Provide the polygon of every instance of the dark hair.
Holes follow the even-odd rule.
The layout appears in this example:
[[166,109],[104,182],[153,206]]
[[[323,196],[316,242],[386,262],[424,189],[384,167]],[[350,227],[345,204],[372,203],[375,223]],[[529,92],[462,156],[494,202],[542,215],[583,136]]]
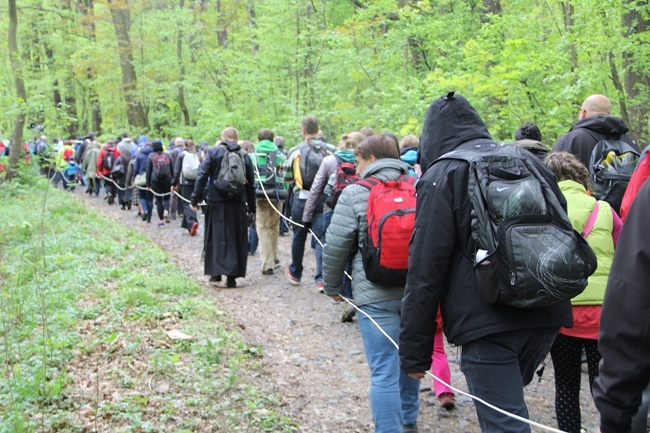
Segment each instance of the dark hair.
[[515,134],[515,139],[518,140],[528,139],[542,142],[542,137],[541,132],[537,125],[532,123],[527,123],[522,125],[518,129]]
[[588,170],[574,155],[568,152],[555,152],[548,155],[545,160],[546,165],[555,175],[557,181],[570,180],[577,182],[583,185],[587,191],[590,189],[590,184]]
[[382,136],[384,136],[393,141],[396,147],[398,155],[399,155],[400,152],[399,141],[397,137],[397,136],[392,133],[387,131],[380,134]]
[[270,129],[264,128],[265,129],[261,129],[258,133],[258,139],[259,141],[266,140],[273,141],[274,137],[273,133]]
[[308,116],[303,119],[302,123],[302,127],[308,135],[316,135],[319,131],[319,126],[318,119],[314,116]]
[[285,145],[285,141],[284,137],[280,136],[276,136],[273,141],[279,149],[283,149]]
[[372,154],[377,159],[390,158],[399,159],[399,153],[396,141],[392,138],[385,134],[375,135],[366,138],[355,148],[354,152],[355,156],[359,156],[367,161]]

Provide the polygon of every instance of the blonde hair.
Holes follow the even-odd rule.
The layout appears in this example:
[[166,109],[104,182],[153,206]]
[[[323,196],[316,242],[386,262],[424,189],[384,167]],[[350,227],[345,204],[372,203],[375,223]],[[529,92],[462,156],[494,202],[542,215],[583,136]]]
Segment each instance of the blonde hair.
[[573,154],[566,152],[556,152],[548,155],[545,160],[546,165],[555,175],[557,181],[570,180],[577,182],[583,185],[587,191],[590,189],[589,174],[587,169]]
[[407,148],[414,147],[419,147],[419,139],[417,136],[413,135],[407,135],[402,138],[402,139],[399,144],[400,150],[403,150]]
[[353,131],[342,135],[337,147],[339,150],[343,150],[347,149],[350,150],[354,150],[366,137],[358,131]]

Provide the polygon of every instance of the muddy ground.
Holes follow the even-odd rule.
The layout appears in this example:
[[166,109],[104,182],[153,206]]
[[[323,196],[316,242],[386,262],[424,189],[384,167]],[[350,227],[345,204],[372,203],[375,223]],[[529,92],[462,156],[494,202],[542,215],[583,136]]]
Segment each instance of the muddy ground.
[[[325,295],[318,293],[313,282],[314,251],[306,248],[302,286],[291,286],[283,275],[283,268],[290,263],[290,234],[280,238],[281,265],[272,276],[262,275],[259,252],[248,258],[248,277],[237,281],[240,287],[233,289],[211,286],[204,275],[201,255],[203,238],[202,227],[194,238],[180,227],[180,218],[161,228],[156,225],[156,211],[150,225],[136,217],[137,209],[125,212],[116,204],[110,206],[101,198],[86,196],[81,187],[76,194],[79,200],[127,226],[141,231],[170,254],[179,265],[179,270],[193,276],[236,324],[247,343],[264,349],[261,370],[249,372],[263,390],[280,395],[285,404],[286,414],[294,419],[302,432],[371,432],[373,428],[368,399],[369,373],[356,320],[352,323],[343,323],[339,321],[342,306],[334,303]],[[456,408],[450,411],[440,408],[427,380],[422,381],[419,432],[479,432],[473,402],[467,397],[457,396]],[[553,370],[549,363],[540,381],[536,380],[525,389],[531,420],[556,428],[554,412]],[[587,376],[583,373],[582,409],[583,425],[587,431],[594,431],[597,424],[597,414],[588,391]],[[447,345],[453,385],[463,390],[468,389],[459,368],[457,348]]]

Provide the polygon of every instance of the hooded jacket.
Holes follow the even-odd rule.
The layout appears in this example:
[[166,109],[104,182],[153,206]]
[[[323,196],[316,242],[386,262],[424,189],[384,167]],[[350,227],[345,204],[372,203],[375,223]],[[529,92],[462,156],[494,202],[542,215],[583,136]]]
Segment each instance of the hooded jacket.
[[[217,178],[220,168],[221,163],[226,151],[223,145],[227,147],[228,151],[240,151],[241,147],[237,143],[229,141],[219,143],[215,146],[209,149],[200,166],[191,199],[192,205],[197,206],[198,203],[202,201],[203,192],[209,179],[210,180],[209,189],[207,200],[213,202],[232,202],[232,200],[219,193],[215,186],[213,181]],[[239,201],[248,205],[248,212],[256,212],[256,199],[254,181],[254,173],[252,163],[248,154],[243,157],[246,165],[246,184]]]
[[622,230],[614,257],[602,307],[599,347],[602,357],[599,368],[599,374],[593,385],[593,395],[595,404],[600,413],[600,429],[602,433],[630,432],[631,418],[637,411],[641,402],[641,393],[647,386],[650,379],[650,343],[648,333],[650,326],[650,294],[648,290],[648,281],[650,281],[650,244],[644,235],[647,231],[647,223],[650,216],[650,182],[645,182],[631,208]]
[[[327,241],[323,250],[323,280],[325,293],[330,296],[342,294],[344,272],[348,259],[352,256],[352,288],[355,304],[359,306],[382,301],[401,299],[405,288],[400,286],[393,287],[381,286],[367,280],[363,266],[362,258],[359,252],[363,245],[367,229],[367,204],[370,190],[364,186],[353,184],[348,186],[342,191],[333,214],[326,236]],[[395,179],[402,175],[408,174],[408,165],[397,159],[383,158],[370,164],[361,175],[362,178],[374,177],[383,180]],[[431,364],[431,357],[429,357],[429,368]]]
[[95,140],[89,144],[87,149],[84,153],[84,157],[82,163],[82,168],[85,172],[87,177],[95,177],[97,169],[97,160],[99,156],[100,152],[99,144]]
[[[487,129],[477,113],[463,97],[450,94],[433,102],[426,115],[420,147],[422,167],[427,169],[417,185],[416,225],[411,240],[406,290],[402,303],[402,317],[400,337],[400,361],[402,370],[407,373],[423,372],[430,368],[434,334],[436,330],[436,313],[440,305],[446,335],[451,344],[462,345],[491,334],[532,328],[572,326],[571,306],[569,301],[541,308],[521,309],[498,303],[488,304],[480,301],[473,266],[474,243],[471,237],[471,208],[468,190],[468,164],[464,161],[444,160],[432,166],[432,162],[445,153],[458,148],[474,149],[476,145],[493,143]],[[538,160],[531,155],[531,159],[544,174],[565,210],[566,203],[556,184],[553,174]]]
[[163,154],[168,158],[169,162],[170,178],[162,180],[163,183],[170,182],[167,186],[171,186],[171,182],[173,178],[174,174],[174,164],[172,158],[169,154],[165,152],[162,142],[158,140],[154,140],[152,144],[152,153],[147,157],[146,166],[146,181],[147,187],[151,187],[152,183],[157,183],[162,181],[159,179],[154,171],[153,162],[155,154]]
[[314,179],[309,196],[305,204],[302,219],[303,222],[309,222],[313,221],[313,215],[323,211],[323,203],[322,196],[331,175],[335,173],[340,165],[341,161],[348,162],[356,165],[354,151],[347,149],[337,150],[333,155],[329,155],[324,158]]
[[576,156],[585,166],[589,171],[590,165],[591,154],[598,141],[605,139],[609,137],[621,140],[629,144],[640,153],[639,147],[633,139],[626,135],[629,128],[620,117],[601,115],[584,118],[575,123],[569,132],[561,137],[554,145],[552,151],[555,152],[566,151]]
[[120,157],[121,153],[114,145],[106,145],[100,152],[97,161],[97,173],[102,176],[109,177],[112,171],[103,167],[103,161],[107,152],[113,152],[115,160]]
[[145,146],[141,148],[136,157],[135,164],[133,172],[133,177],[146,173],[147,162],[149,154],[153,152],[153,148],[149,145],[145,145]]

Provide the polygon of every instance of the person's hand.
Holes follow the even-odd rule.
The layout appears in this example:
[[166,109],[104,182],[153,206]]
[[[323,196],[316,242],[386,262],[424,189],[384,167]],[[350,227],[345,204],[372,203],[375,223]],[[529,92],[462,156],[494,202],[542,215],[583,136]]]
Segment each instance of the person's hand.
[[343,300],[341,296],[339,295],[334,295],[336,296],[331,296],[331,299],[338,303],[339,302],[341,302]]
[[195,212],[198,212],[198,205],[192,204],[190,204],[190,209]]
[[175,186],[171,186],[170,189],[171,193],[172,192],[176,191],[176,187]]
[[308,222],[303,222],[303,225],[305,229],[310,230],[312,227],[312,222],[310,221]]
[[426,373],[424,372],[419,372],[417,373],[413,373],[409,374],[409,378],[410,377],[414,379],[419,380],[423,379],[426,375]]
[[152,191],[151,187],[147,187],[147,191],[151,192]]

